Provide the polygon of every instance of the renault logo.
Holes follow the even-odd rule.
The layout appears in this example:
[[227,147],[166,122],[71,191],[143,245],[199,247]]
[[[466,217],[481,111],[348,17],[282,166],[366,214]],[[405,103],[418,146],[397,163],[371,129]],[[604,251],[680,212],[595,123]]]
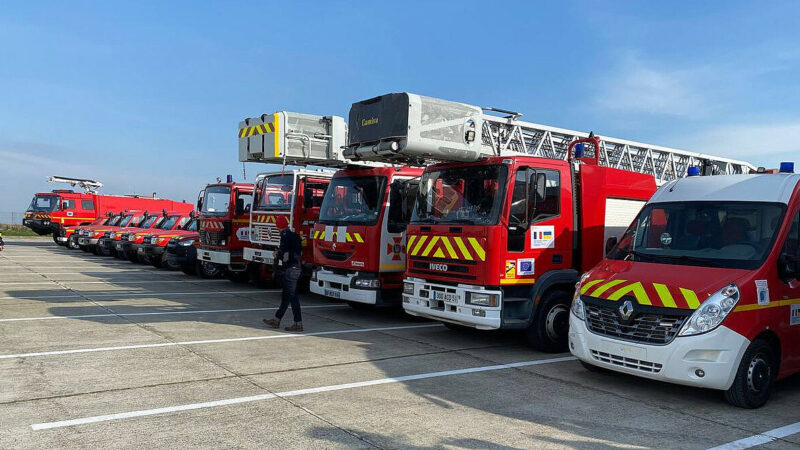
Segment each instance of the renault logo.
[[622,319],[625,320],[631,319],[630,318],[634,311],[632,302],[630,300],[626,300],[619,308],[619,312]]

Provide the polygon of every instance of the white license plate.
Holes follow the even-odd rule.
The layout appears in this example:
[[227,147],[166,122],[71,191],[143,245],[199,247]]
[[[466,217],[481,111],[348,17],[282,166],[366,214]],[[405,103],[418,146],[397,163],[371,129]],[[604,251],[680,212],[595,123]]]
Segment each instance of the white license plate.
[[455,293],[450,293],[444,292],[434,291],[434,299],[443,301],[447,303],[457,303],[459,299],[459,295]]
[[612,341],[602,340],[601,341],[599,346],[601,351],[620,356],[642,360],[647,360],[647,350],[646,348],[630,345]]
[[324,292],[325,296],[326,296],[334,298],[341,298],[341,292],[337,290],[327,289],[325,289]]

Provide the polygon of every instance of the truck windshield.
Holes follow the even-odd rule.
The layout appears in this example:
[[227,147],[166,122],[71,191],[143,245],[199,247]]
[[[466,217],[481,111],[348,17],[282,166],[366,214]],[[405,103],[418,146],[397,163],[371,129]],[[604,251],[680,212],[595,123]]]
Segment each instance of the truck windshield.
[[206,215],[227,215],[230,206],[231,188],[227,186],[211,186],[206,188],[202,208],[202,213]]
[[33,211],[48,212],[57,210],[59,202],[59,197],[55,195],[35,195],[32,200],[31,204],[28,208],[29,211]]
[[144,222],[141,226],[141,228],[148,228],[152,227],[156,220],[160,219],[161,216],[149,216]]
[[384,201],[386,177],[378,176],[362,176],[360,177],[340,177],[332,179],[322,202],[319,223],[329,225],[373,225],[377,223]]
[[291,196],[293,192],[294,182],[294,176],[290,174],[268,176],[264,177],[260,185],[258,204],[258,210],[288,210],[291,205]]
[[105,225],[112,226],[116,226],[119,222],[121,218],[121,216],[115,216],[111,218],[105,223]]
[[119,221],[118,226],[121,227],[126,227],[131,221],[133,217],[132,215],[126,215]]
[[160,224],[159,228],[161,229],[168,230],[172,230],[177,222],[181,219],[179,215],[171,215],[162,223]]
[[411,223],[455,223],[489,225],[497,224],[502,207],[507,180],[508,168],[503,165],[487,165],[483,166],[466,166],[427,171],[422,176]]
[[643,209],[617,245],[608,255],[608,259],[620,259],[665,264],[748,269],[756,269],[762,264],[774,242],[786,208],[784,204],[753,202],[699,202],[691,202],[650,204]]

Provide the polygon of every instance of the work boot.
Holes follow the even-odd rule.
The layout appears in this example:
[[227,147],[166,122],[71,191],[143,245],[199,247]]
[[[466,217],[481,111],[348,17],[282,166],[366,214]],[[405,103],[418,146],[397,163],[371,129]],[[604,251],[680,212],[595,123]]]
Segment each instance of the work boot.
[[297,322],[290,326],[285,328],[286,331],[295,332],[302,332],[303,330],[303,326],[301,322]]
[[276,319],[267,319],[265,318],[261,320],[267,325],[272,328],[279,328],[280,326],[280,321]]

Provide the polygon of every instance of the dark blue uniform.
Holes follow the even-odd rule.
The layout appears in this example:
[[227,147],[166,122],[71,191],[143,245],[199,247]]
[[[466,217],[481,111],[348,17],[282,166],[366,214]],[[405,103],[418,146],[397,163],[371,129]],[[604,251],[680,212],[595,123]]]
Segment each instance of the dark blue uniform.
[[301,265],[302,244],[300,235],[290,229],[286,229],[282,231],[278,256],[283,264],[283,279],[282,302],[275,316],[279,323],[291,303],[295,323],[298,324],[302,322],[301,312],[299,300],[297,293],[297,285],[302,272]]

